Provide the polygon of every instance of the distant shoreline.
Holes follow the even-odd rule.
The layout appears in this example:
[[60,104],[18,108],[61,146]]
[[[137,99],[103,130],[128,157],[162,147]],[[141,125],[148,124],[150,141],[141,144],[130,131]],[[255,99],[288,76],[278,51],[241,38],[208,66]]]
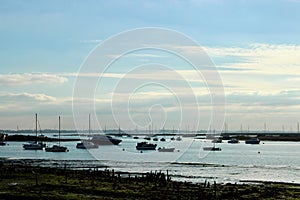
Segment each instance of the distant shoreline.
[[[263,134],[259,135],[255,134],[236,135],[232,135],[226,134],[219,137],[223,139],[221,140],[230,140],[230,138],[235,138],[242,141],[247,140],[253,137],[257,137],[258,138],[262,141],[290,141],[299,142],[300,140],[300,134],[299,136],[294,134],[280,135],[267,135]],[[12,134],[14,135],[9,134],[5,139],[5,141],[42,141],[46,142],[59,141],[80,141],[80,138],[56,138],[51,137],[43,135],[41,136],[35,136],[27,134]],[[133,136],[125,133],[123,134],[119,134],[115,133],[117,134],[106,134],[118,137],[126,136],[127,137],[131,137]],[[180,134],[180,136],[185,137],[197,137],[197,134],[193,135],[184,134]],[[176,136],[173,134],[156,134],[152,136]],[[67,137],[76,136],[74,133],[69,135],[69,134],[64,135],[64,137]],[[94,135],[96,134],[84,135],[78,134],[78,137],[81,136],[89,136]]]
[[64,142],[71,141],[80,141],[80,139],[72,138],[55,138],[44,136],[43,137],[39,136],[38,137],[29,135],[8,135],[5,140],[6,141],[19,141],[23,142],[28,141],[36,141],[51,142],[60,141]]

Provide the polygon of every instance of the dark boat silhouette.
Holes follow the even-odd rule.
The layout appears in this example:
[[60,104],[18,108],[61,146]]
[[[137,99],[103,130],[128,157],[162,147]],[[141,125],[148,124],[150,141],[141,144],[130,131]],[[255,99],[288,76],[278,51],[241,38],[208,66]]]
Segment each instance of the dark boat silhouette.
[[47,152],[64,152],[68,151],[67,147],[61,146],[60,145],[60,115],[59,118],[59,136],[58,140],[59,138],[59,143],[58,145],[54,145],[51,147],[46,147],[45,150]]
[[162,152],[174,152],[175,148],[167,148],[163,147],[162,149],[161,147],[157,149],[159,150],[157,151]]
[[89,141],[82,141],[84,142],[77,143],[76,148],[81,149],[93,149],[98,148],[98,145],[95,144]]
[[120,139],[114,138],[108,135],[99,135],[97,136],[92,137],[91,142],[97,145],[117,145],[123,141]]
[[[43,150],[43,149],[45,146],[46,145],[42,142],[34,141],[36,142],[26,143],[28,144],[23,144],[23,148],[26,150]],[[37,114],[35,114],[35,127],[36,139],[38,138],[37,135]]]
[[239,143],[239,140],[235,138],[232,138],[227,142],[233,144]]
[[259,144],[260,142],[261,141],[257,138],[252,138],[250,139],[245,141],[245,144]]
[[139,142],[141,143],[137,143],[136,148],[138,150],[155,150],[157,145],[155,144],[153,144],[145,142]]
[[221,151],[222,149],[218,147],[204,147],[203,150],[206,151]]

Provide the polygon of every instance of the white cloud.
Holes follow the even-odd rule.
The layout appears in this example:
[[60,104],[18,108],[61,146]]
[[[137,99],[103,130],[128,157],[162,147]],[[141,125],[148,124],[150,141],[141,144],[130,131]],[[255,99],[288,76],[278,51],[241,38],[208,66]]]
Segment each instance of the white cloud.
[[3,93],[1,94],[0,95],[0,101],[3,103],[13,103],[18,102],[25,103],[32,102],[30,103],[43,102],[55,102],[56,100],[56,98],[45,94],[35,93],[37,94],[27,93]]
[[65,77],[58,75],[54,74],[40,73],[20,73],[16,74],[0,74],[0,85],[21,85],[40,84],[61,84],[67,82],[68,79]]
[[266,44],[253,44],[246,47],[232,47],[228,48],[220,47],[205,47],[205,49],[212,58],[216,58],[237,57],[232,59],[231,63],[227,64],[222,64],[217,67],[224,67],[234,69],[241,69],[244,71],[237,71],[236,73],[264,74],[268,75],[272,74],[283,75],[293,75],[297,74],[300,75],[300,45],[296,45],[282,44],[278,45]]

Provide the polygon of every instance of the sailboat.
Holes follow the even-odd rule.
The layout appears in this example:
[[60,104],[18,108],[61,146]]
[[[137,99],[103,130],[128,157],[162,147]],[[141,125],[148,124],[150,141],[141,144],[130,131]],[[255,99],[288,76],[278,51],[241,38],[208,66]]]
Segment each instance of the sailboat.
[[38,138],[37,135],[37,114],[35,114],[35,125],[36,141],[31,143],[25,144],[23,144],[23,148],[26,150],[43,150],[44,145],[45,146],[42,142],[38,142],[37,139]]
[[60,115],[59,118],[59,145],[54,145],[51,147],[46,147],[45,150],[47,152],[64,152],[68,151],[67,147],[61,146],[60,145]]
[[[90,141],[86,140],[83,141],[79,143],[77,143],[76,148],[81,149],[87,149],[98,148],[98,145],[97,145]],[[88,133],[89,133],[88,135],[90,136],[90,114],[89,117],[89,126]]]
[[7,144],[4,142],[7,136],[7,134],[3,133],[1,134],[0,135],[0,146],[4,146]]
[[215,143],[213,143],[213,147],[209,146],[211,147],[203,147],[203,150],[206,151],[219,151],[223,150],[219,147],[215,147]]
[[[106,135],[96,135],[92,137],[89,141],[96,145],[117,145],[121,142],[123,141],[121,139],[113,138],[112,136]],[[120,133],[120,128],[119,131]],[[106,133],[106,130],[105,131]]]

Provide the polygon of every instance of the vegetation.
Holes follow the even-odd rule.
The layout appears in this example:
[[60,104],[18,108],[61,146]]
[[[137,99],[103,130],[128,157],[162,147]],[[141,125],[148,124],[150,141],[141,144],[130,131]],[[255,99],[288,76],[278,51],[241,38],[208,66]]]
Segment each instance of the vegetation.
[[141,174],[135,174],[116,172],[112,170],[96,168],[81,170],[68,169],[66,165],[64,168],[37,167],[24,164],[17,164],[3,161],[0,164],[0,198],[3,199],[113,199],[209,199],[300,199],[300,185],[293,184],[273,183],[245,184],[227,184],[193,183],[172,181],[170,177],[166,174],[158,172]]

